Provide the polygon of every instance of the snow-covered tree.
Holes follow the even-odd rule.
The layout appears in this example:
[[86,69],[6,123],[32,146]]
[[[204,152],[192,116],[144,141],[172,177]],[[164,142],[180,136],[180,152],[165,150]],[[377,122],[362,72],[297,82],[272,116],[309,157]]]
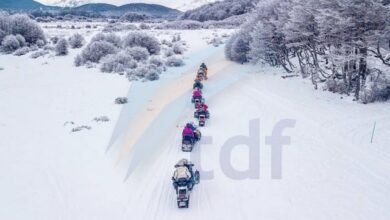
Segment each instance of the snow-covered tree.
[[55,49],[57,57],[58,56],[63,56],[67,55],[69,51],[68,50],[69,45],[67,40],[65,38],[61,38],[57,43]]
[[149,53],[153,55],[155,54],[159,54],[161,49],[160,44],[160,43],[157,38],[145,33],[139,32],[130,32],[129,34],[124,37],[123,42],[125,47],[133,47],[137,46],[146,48],[149,52]]
[[85,41],[84,37],[80,34],[75,34],[69,38],[69,43],[70,47],[74,49],[75,48],[80,48],[84,45]]
[[99,62],[101,58],[110,54],[114,54],[118,52],[117,46],[116,48],[114,44],[108,42],[102,41],[95,41],[91,43],[82,51],[82,58],[86,61],[97,63]]
[[94,42],[99,42],[99,41],[103,42],[107,42],[110,43],[116,47],[120,48],[121,46],[122,48],[122,40],[118,35],[111,33],[106,34],[102,33],[99,33],[93,37],[90,42],[90,44]]
[[16,36],[12,35],[7,35],[3,40],[1,44],[2,48],[3,51],[8,52],[13,52],[18,49],[20,48],[20,44]]
[[138,46],[134,47],[130,47],[125,49],[125,53],[131,56],[134,60],[139,61],[144,61],[148,59],[150,54],[149,53],[147,49],[143,47],[139,47]]
[[[238,34],[232,36],[225,49],[227,58],[239,62],[243,62],[243,57],[254,62],[264,61],[273,66],[281,66],[289,73],[297,67],[289,60],[296,59],[300,71],[303,77],[310,77],[316,89],[319,82],[326,82],[326,88],[330,90],[348,94],[352,93],[357,101],[360,97],[361,90],[366,88],[365,84],[368,76],[373,72],[368,63],[368,57],[377,58],[382,64],[390,66],[390,56],[385,54],[390,48],[390,11],[383,4],[382,0],[309,0],[305,1],[297,0],[265,0],[259,2],[247,23],[242,26]],[[249,41],[249,49],[245,46]],[[246,33],[250,38],[245,38]]]

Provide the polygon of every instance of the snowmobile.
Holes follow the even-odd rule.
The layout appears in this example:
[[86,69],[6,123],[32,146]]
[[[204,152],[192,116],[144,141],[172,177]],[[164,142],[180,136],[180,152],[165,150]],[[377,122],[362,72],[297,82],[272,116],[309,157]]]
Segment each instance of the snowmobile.
[[206,123],[206,115],[202,113],[203,114],[200,114],[198,118],[199,122],[199,126],[202,127],[204,127]]
[[196,109],[196,106],[202,103],[205,103],[205,99],[201,97],[193,97],[192,100],[192,104],[193,102]]
[[201,135],[202,135],[200,131],[199,130],[195,130],[195,131],[197,138],[195,138],[188,136],[183,136],[182,143],[182,151],[185,152],[192,152],[193,148],[197,142],[201,140]]
[[196,81],[193,85],[193,89],[197,89],[198,88],[200,90],[204,89],[203,88],[203,84],[199,81],[197,83]]
[[199,115],[203,113],[204,115],[205,113],[206,119],[208,119],[210,118],[210,114],[208,110],[207,111],[203,110],[196,110],[194,113],[194,118],[199,119]]
[[175,170],[172,179],[174,188],[175,188],[177,196],[177,202],[178,208],[188,208],[189,206],[190,195],[194,185],[199,184],[200,180],[200,178],[199,171],[193,168],[194,164],[193,164],[186,159],[181,159],[175,166]]
[[206,80],[207,79],[205,71],[206,70],[200,69],[197,74],[197,79],[200,81]]

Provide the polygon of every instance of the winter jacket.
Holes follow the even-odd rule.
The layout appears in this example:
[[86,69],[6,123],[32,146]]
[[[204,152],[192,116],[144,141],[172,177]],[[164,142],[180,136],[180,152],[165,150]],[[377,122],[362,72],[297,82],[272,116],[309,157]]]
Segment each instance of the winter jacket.
[[202,103],[203,104],[199,104],[196,106],[197,110],[202,110],[207,111],[208,110],[208,106],[207,105]]
[[194,132],[191,128],[187,127],[185,127],[182,133],[183,136],[187,136],[194,137]]
[[193,96],[194,98],[197,97],[201,97],[202,95],[200,91],[197,90],[193,92]]

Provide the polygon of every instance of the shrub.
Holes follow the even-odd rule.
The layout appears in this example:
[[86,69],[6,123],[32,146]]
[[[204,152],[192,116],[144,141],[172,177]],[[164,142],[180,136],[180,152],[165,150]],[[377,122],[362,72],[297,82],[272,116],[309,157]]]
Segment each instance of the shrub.
[[3,40],[1,46],[2,44],[2,49],[6,52],[13,52],[19,48],[20,46],[20,44],[17,38],[13,35],[7,35]]
[[131,56],[134,60],[139,61],[147,60],[148,59],[150,54],[149,53],[147,49],[142,47],[132,47],[130,48],[126,48],[125,52]]
[[158,28],[161,29],[168,29],[185,30],[193,30],[200,29],[204,26],[203,25],[201,22],[188,20],[177,20],[179,21],[174,21],[165,23],[160,25]]
[[81,66],[85,64],[85,60],[81,55],[77,55],[74,61],[74,65],[77,67]]
[[[150,79],[156,78],[155,74],[159,75],[162,71],[161,68],[159,68],[154,65],[140,65],[135,69],[130,69],[126,71],[128,79],[131,80],[135,77],[144,78],[150,78]],[[153,79],[155,80],[157,79]]]
[[101,41],[110,43],[119,48],[122,44],[122,39],[118,36],[116,35],[111,33],[107,34],[100,33],[96,35],[91,39],[90,45],[92,42],[96,42]]
[[50,40],[53,44],[57,44],[57,43],[59,39],[57,36],[55,36],[50,39]]
[[149,60],[149,63],[155,65],[157,67],[162,67],[164,66],[164,62],[163,61],[160,57],[156,56],[151,56]]
[[79,34],[75,34],[69,38],[69,43],[70,47],[74,49],[75,48],[81,48],[84,44],[85,40],[83,36]]
[[111,120],[106,116],[101,116],[99,117],[95,117],[93,120],[97,122],[108,122]]
[[44,47],[46,45],[45,41],[41,40],[37,40],[36,45],[40,48]]
[[170,57],[169,57],[166,62],[166,65],[170,67],[179,67],[185,65],[184,61],[181,59],[174,56]]
[[131,55],[121,52],[122,53],[107,55],[106,57],[102,58],[100,70],[103,72],[110,73],[115,72],[120,73],[118,72],[123,72],[128,69],[133,69],[137,67],[137,64],[133,59]]
[[124,39],[124,46],[127,47],[133,47],[137,46],[146,48],[149,52],[151,54],[159,54],[159,53],[161,49],[160,44],[157,38],[154,37],[144,33],[138,32],[130,32]]
[[181,43],[178,42],[174,44],[172,48],[174,53],[177,54],[183,54],[185,50],[185,49]]
[[68,49],[69,45],[67,40],[63,38],[59,40],[56,45],[55,50],[57,56],[63,56],[68,54]]
[[127,104],[128,103],[128,99],[125,97],[119,97],[115,99],[115,104]]
[[22,47],[24,48],[21,48],[15,51],[14,54],[16,56],[21,56],[25,55],[30,52],[30,48],[26,47]]
[[22,35],[18,34],[15,36],[18,41],[20,45],[20,47],[22,47],[26,46],[26,41],[24,37]]
[[174,49],[168,48],[165,52],[165,54],[164,52],[165,57],[170,57],[174,55],[175,54],[173,50]]
[[50,53],[49,52],[45,50],[42,50],[40,51],[35,52],[29,56],[33,59],[37,59],[38,58],[46,55]]
[[144,23],[141,23],[139,26],[140,29],[143,30],[149,30],[152,28],[150,26]]
[[363,103],[369,103],[377,101],[385,101],[389,99],[390,97],[390,79],[387,78],[385,74],[381,73],[377,74],[370,74],[367,79],[366,81],[366,85],[364,86],[360,92],[360,98]]
[[97,41],[90,43],[82,52],[82,56],[85,61],[89,61],[91,62],[98,63],[102,57],[106,56],[110,54],[113,54],[117,52],[117,48],[111,43],[103,41]]
[[43,31],[40,26],[26,15],[19,14],[15,14],[15,15],[10,16],[9,20],[12,34],[16,35],[18,34],[22,35],[25,39],[27,43],[34,44],[36,44],[38,40],[42,40],[42,41],[46,42],[46,39]]

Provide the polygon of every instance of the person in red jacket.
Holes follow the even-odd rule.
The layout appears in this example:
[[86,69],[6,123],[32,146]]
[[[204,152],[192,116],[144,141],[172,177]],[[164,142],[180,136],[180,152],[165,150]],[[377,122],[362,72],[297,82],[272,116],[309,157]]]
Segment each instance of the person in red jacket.
[[198,104],[197,104],[196,108],[198,111],[202,111],[202,110],[207,112],[208,110],[208,105],[207,105],[204,103],[200,103]]
[[193,93],[193,98],[201,98],[202,96],[202,94],[200,90],[199,89],[195,89]]
[[208,109],[208,106],[207,105],[203,103],[200,103],[196,105],[195,119],[196,118],[198,118],[200,114],[204,113],[206,116],[206,118],[209,118],[210,116]]

